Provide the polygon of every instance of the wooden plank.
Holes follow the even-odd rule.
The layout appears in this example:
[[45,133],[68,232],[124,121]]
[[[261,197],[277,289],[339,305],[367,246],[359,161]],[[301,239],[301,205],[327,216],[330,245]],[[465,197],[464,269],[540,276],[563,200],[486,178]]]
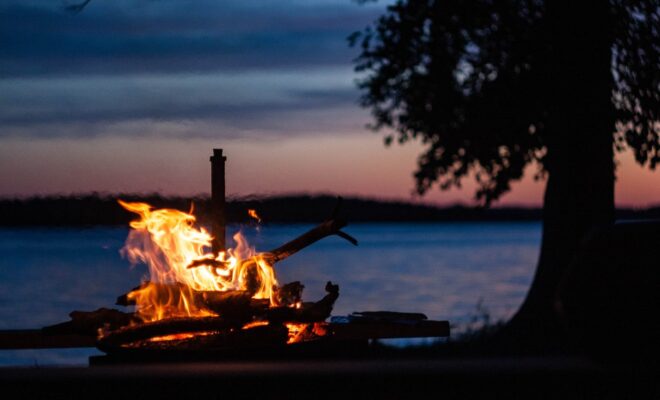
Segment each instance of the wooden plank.
[[450,333],[449,321],[420,321],[420,322],[412,324],[381,322],[357,323],[333,323],[329,324],[329,329],[333,335],[333,340],[356,340],[402,338],[433,337],[448,337]]
[[4,350],[17,349],[35,349],[58,348],[72,348],[95,347],[95,338],[87,336],[71,334],[53,335],[46,335],[39,329],[30,329],[26,330],[4,330],[0,331],[0,349]]

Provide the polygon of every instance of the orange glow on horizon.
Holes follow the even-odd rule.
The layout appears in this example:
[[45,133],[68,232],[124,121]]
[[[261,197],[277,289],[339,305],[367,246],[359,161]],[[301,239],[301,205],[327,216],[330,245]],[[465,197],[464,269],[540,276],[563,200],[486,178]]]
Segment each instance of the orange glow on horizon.
[[[153,140],[100,137],[86,140],[61,139],[24,141],[17,138],[5,139],[0,147],[0,192],[2,196],[101,192],[112,193],[144,193],[157,192],[167,195],[196,195],[209,192],[208,151],[219,144],[212,139],[198,139],[183,141],[172,139]],[[475,184],[466,180],[462,190],[441,191],[433,188],[425,197],[416,198],[411,195],[414,184],[412,175],[421,146],[415,143],[384,148],[381,136],[365,133],[350,135],[314,138],[304,137],[275,141],[237,140],[222,143],[228,158],[227,175],[227,195],[262,195],[296,193],[327,193],[448,205],[457,203],[472,204]],[[636,164],[630,152],[616,155],[620,163],[617,173],[616,200],[619,206],[644,207],[660,203],[660,170],[652,171]],[[530,170],[522,182],[513,183],[511,191],[495,204],[541,206],[546,183],[533,181]],[[269,163],[253,163],[254,159],[267,159]],[[27,157],[31,163],[23,162]]]

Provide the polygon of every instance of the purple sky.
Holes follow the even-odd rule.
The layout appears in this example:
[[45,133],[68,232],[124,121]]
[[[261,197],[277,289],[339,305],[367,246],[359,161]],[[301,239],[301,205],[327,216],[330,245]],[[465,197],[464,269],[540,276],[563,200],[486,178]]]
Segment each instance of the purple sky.
[[[0,5],[0,196],[82,192],[161,192],[171,194],[193,194],[209,192],[209,156],[213,147],[223,147],[229,156],[227,191],[237,195],[294,192],[325,192],[410,200],[416,157],[421,148],[419,144],[383,148],[382,135],[365,130],[369,112],[359,108],[351,62],[356,53],[347,46],[346,36],[372,21],[384,8],[383,2],[359,6],[349,0],[281,1],[198,0],[194,1],[93,0],[83,12],[72,16],[63,9],[74,1],[49,1],[5,0]],[[617,204],[642,206],[660,203],[660,174],[637,167],[627,153],[620,155]],[[499,204],[540,204],[544,185],[525,178]],[[439,203],[471,202],[475,187],[467,181],[464,189],[441,192],[436,189],[419,201]]]

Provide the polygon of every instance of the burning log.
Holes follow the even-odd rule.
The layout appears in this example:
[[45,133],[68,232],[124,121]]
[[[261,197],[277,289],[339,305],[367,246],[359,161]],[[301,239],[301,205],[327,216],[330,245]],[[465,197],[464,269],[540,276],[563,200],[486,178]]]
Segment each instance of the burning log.
[[234,324],[225,319],[215,316],[213,317],[183,318],[171,318],[122,327],[108,332],[98,340],[98,347],[103,350],[104,347],[114,347],[149,339],[154,338],[187,333],[214,332],[237,328]]
[[274,295],[274,301],[276,305],[281,306],[285,306],[290,307],[295,305],[301,302],[302,296],[302,292],[304,287],[299,281],[295,281],[286,284],[276,289]]
[[246,329],[230,329],[219,331],[207,331],[203,330],[162,336],[143,337],[136,335],[134,331],[129,335],[125,332],[123,337],[115,336],[108,336],[97,341],[96,347],[109,354],[128,354],[133,355],[137,354],[162,356],[182,353],[189,354],[193,353],[202,356],[207,356],[219,351],[224,356],[231,354],[239,354],[243,356],[260,352],[262,350],[270,350],[286,346],[289,336],[288,329],[282,325],[265,325]]
[[[237,290],[219,291],[195,291],[180,283],[166,284],[146,282],[128,292],[118,297],[116,303],[118,305],[127,306],[136,305],[135,292],[143,290],[154,290],[160,293],[167,293],[169,301],[176,304],[180,301],[181,292],[187,293],[196,307],[221,315],[226,318],[237,320],[248,320],[255,315],[261,315],[269,306],[270,301],[266,299],[254,299],[250,291]],[[276,305],[290,307],[300,302],[304,286],[296,281],[284,285],[274,291]]]
[[[258,306],[254,306],[254,299],[249,298],[247,292],[234,291],[226,292],[218,292],[204,291],[196,292],[202,300],[224,307],[219,316],[199,317],[170,318],[127,326],[123,326],[113,330],[106,331],[105,335],[99,339],[99,348],[103,350],[160,337],[175,335],[211,333],[215,336],[219,334],[226,336],[227,332],[239,331],[248,322],[253,321],[258,324],[262,323],[269,326],[279,327],[286,323],[304,323],[321,322],[328,318],[339,293],[339,286],[328,282],[325,289],[329,293],[317,303],[304,303],[300,309],[286,306],[268,308],[268,300],[262,301]],[[297,298],[302,290],[302,286],[298,281],[284,286],[286,291],[282,295],[294,293],[292,298]],[[232,337],[218,340],[244,340]],[[244,331],[251,331],[256,328],[249,328]]]
[[271,322],[284,323],[288,322],[293,323],[306,323],[319,322],[323,321],[329,317],[335,302],[339,295],[339,286],[327,281],[325,289],[328,294],[317,302],[311,303],[303,303],[301,308],[283,307],[277,307],[266,309],[263,318]]
[[140,320],[132,313],[125,313],[114,309],[100,308],[92,312],[78,311],[74,311],[70,313],[71,320],[69,321],[42,328],[43,333],[49,335],[77,334],[95,337],[100,329],[104,328],[109,329],[116,329]]
[[200,299],[204,307],[209,310],[226,318],[245,321],[250,319],[253,315],[257,314],[268,307],[270,303],[269,299],[256,299],[252,298],[252,293],[245,291],[238,291],[203,291],[195,292],[195,297]]

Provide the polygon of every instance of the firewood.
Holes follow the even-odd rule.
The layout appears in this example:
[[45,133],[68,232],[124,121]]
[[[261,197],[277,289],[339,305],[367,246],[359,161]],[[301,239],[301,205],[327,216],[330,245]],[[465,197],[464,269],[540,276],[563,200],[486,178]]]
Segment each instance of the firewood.
[[[273,250],[261,253],[258,255],[271,264],[278,262],[290,256],[322,239],[328,236],[336,235],[345,239],[357,247],[358,240],[340,230],[348,224],[344,219],[330,219],[320,224],[312,229],[292,240]],[[186,268],[194,268],[202,266],[219,267],[224,267],[227,263],[211,258],[206,258],[192,261]]]
[[125,313],[114,309],[100,308],[92,312],[81,311],[74,311],[70,313],[71,320],[69,321],[42,328],[43,334],[52,335],[73,334],[86,335],[95,337],[98,333],[98,330],[102,328],[115,329],[128,325],[139,320],[133,313]]
[[212,256],[211,256],[192,261],[187,267],[188,268],[193,268],[203,266],[208,266],[216,268],[219,267],[226,267],[228,263],[227,261],[220,261],[216,259]]
[[283,323],[287,322],[294,323],[304,323],[319,322],[323,321],[329,317],[332,310],[333,306],[339,295],[339,286],[328,282],[325,289],[329,293],[317,302],[313,302],[303,303],[301,308],[281,307],[275,307],[267,309],[263,315],[259,317],[272,322]]
[[[146,281],[139,286],[134,288],[129,292],[118,297],[115,304],[125,306],[137,305],[135,299],[131,299],[131,293],[151,287],[155,290],[163,292],[168,292],[170,300],[174,303],[179,302],[179,294],[180,290],[189,290],[195,305],[202,307],[217,313],[231,312],[233,307],[244,308],[248,307],[260,309],[268,306],[269,301],[266,299],[253,299],[250,291],[231,290],[225,291],[195,291],[188,288],[181,283],[169,284],[155,283]],[[304,286],[298,281],[294,281],[274,289],[274,300],[276,305],[281,306],[293,306],[301,301],[302,293]]]
[[178,337],[171,337],[166,340],[141,340],[122,343],[99,343],[98,347],[106,353],[117,354],[123,353],[132,355],[139,354],[145,356],[153,355],[157,357],[178,354],[194,354],[199,357],[209,356],[218,351],[222,352],[223,356],[234,354],[244,356],[257,353],[264,350],[271,350],[275,348],[286,346],[288,338],[288,329],[282,325],[270,325],[266,326],[259,326],[248,329],[237,329],[218,331],[211,334],[202,334],[182,335]]
[[294,239],[275,249],[260,255],[271,264],[278,262],[294,254],[308,246],[328,236],[337,235],[347,240],[354,245],[358,244],[357,240],[344,232],[340,230],[348,224],[344,219],[330,219],[320,224],[314,228]]
[[201,304],[205,308],[223,317],[238,320],[249,320],[254,315],[259,313],[270,305],[270,299],[253,299],[251,293],[247,291],[194,291],[197,304]]
[[[342,200],[339,196],[337,204],[330,218],[307,232],[273,250],[258,254],[271,264],[273,264],[286,258],[322,239],[328,236],[336,235],[348,241],[357,247],[358,240],[340,230],[347,225],[347,221],[337,216]],[[218,267],[222,267],[227,264],[223,261],[219,261],[211,257],[195,260],[186,267],[189,268],[194,268],[202,266]]]
[[277,306],[281,306],[290,307],[295,305],[301,302],[302,294],[304,287],[299,281],[295,281],[286,284],[278,288],[274,292],[274,302]]
[[184,317],[182,318],[170,318],[152,322],[148,322],[124,327],[108,332],[98,340],[98,346],[102,349],[106,346],[112,347],[157,337],[186,333],[212,332],[221,331],[228,329],[241,329],[232,322],[220,317],[202,317],[198,318]]
[[130,298],[132,292],[149,288],[168,295],[168,302],[175,304],[179,303],[181,290],[189,295],[189,299],[195,307],[207,310],[225,317],[237,320],[249,320],[252,315],[269,306],[269,299],[253,299],[252,294],[248,291],[233,290],[223,291],[199,291],[193,290],[181,283],[161,283],[145,282],[130,292],[122,295],[117,298],[117,304],[127,306],[136,304],[135,300]]

